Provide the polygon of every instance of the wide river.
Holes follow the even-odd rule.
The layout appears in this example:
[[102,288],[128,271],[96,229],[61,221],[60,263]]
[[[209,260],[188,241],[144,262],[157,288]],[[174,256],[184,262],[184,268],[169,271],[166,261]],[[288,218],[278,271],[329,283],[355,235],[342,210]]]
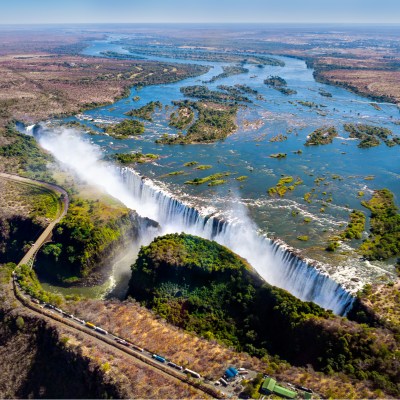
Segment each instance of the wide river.
[[[171,101],[185,99],[180,90],[181,86],[199,85],[222,72],[222,67],[229,63],[201,62],[152,56],[147,59],[178,63],[195,63],[212,66],[210,71],[204,75],[171,84],[149,86],[139,89],[133,88],[129,96],[113,104],[88,111],[83,116],[67,118],[68,121],[77,119],[91,127],[97,122],[115,122],[125,118],[124,113],[152,101],[159,101],[169,109],[155,112],[152,122],[145,122],[146,130],[142,136],[120,141],[105,135],[87,136],[88,140],[100,146],[106,155],[121,152],[137,151],[158,154],[162,157],[156,162],[136,165],[135,169],[185,202],[193,205],[206,214],[217,213],[227,218],[239,218],[244,208],[262,233],[281,238],[291,246],[301,249],[306,256],[331,265],[332,276],[338,268],[348,270],[350,280],[354,275],[364,282],[378,279],[393,272],[393,263],[371,263],[360,260],[353,250],[361,243],[356,241],[344,244],[333,254],[324,250],[330,237],[346,227],[350,210],[357,209],[370,213],[361,204],[361,200],[370,198],[373,189],[388,188],[395,194],[397,202],[400,191],[400,152],[398,146],[388,147],[383,143],[378,147],[363,149],[357,148],[358,140],[350,140],[343,128],[344,123],[361,123],[385,127],[400,135],[399,110],[396,105],[384,103],[373,106],[371,101],[343,89],[315,82],[312,69],[307,68],[304,61],[285,57],[276,57],[285,63],[285,67],[244,65],[250,72],[217,80],[206,85],[211,89],[224,85],[244,84],[256,90],[264,97],[261,101],[249,95],[253,102],[238,112],[238,130],[224,141],[203,145],[155,145],[155,140],[165,134],[177,133],[175,129],[168,126],[168,117],[172,110]],[[318,146],[304,146],[307,136],[314,130],[324,126],[335,126],[340,135],[331,144]],[[285,174],[300,179],[304,182],[282,198],[269,196],[267,191]],[[227,182],[221,186],[187,185],[185,181],[203,177],[218,172],[230,172]],[[121,45],[105,41],[94,41],[82,53],[86,55],[96,56],[105,51],[128,53]],[[297,94],[287,96],[262,83],[269,75],[278,75],[287,81],[288,88],[296,90]],[[195,161],[202,165],[210,165],[212,169],[202,170],[182,166],[188,161]],[[287,136],[287,141],[271,142],[271,138],[279,134]],[[271,153],[288,153],[285,159],[270,158]],[[314,102],[319,108],[300,105],[298,101]],[[304,195],[311,191],[311,202],[304,201]],[[308,235],[309,241],[300,241],[296,237]],[[175,171],[185,171],[180,175],[166,175]],[[247,176],[246,181],[235,180],[240,176]],[[333,97],[322,96],[321,92],[329,92]],[[364,198],[359,197],[360,190],[365,193]],[[135,96],[141,97],[138,101],[132,101]]]

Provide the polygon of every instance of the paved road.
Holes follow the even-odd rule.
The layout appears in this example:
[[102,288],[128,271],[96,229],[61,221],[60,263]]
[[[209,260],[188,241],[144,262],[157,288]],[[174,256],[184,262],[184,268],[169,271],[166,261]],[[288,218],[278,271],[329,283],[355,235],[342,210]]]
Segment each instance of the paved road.
[[[23,294],[13,275],[13,292],[17,300],[24,306],[28,308],[33,312],[42,316],[42,317],[49,318],[80,332],[90,336],[94,340],[101,342],[101,345],[111,348],[122,355],[127,356],[134,357],[136,363],[144,365],[171,378],[185,383],[215,398],[221,398],[218,392],[207,386],[202,383],[197,384],[188,380],[186,375],[181,371],[176,371],[170,367],[153,360],[151,351],[146,350],[138,351],[117,343],[115,339],[121,339],[114,335],[108,333],[104,335],[95,331],[80,323],[77,319],[70,316],[63,315],[63,313],[55,310],[47,310],[32,302],[32,298]],[[62,188],[56,185],[15,175],[0,172],[0,177],[22,183],[38,186],[60,194],[60,209],[57,218],[52,221],[46,228],[18,264],[18,266],[25,264],[33,257],[50,235],[55,226],[67,213],[69,204],[69,200],[67,192]]]
[[66,214],[68,210],[69,203],[69,199],[68,194],[63,188],[54,184],[22,177],[21,176],[4,173],[0,173],[0,177],[22,183],[27,184],[38,186],[47,189],[60,195],[60,204],[61,206],[57,218],[52,221],[45,229],[29,250],[24,256],[18,264],[18,266],[23,264],[27,264],[30,259],[34,257],[36,253],[45,242],[50,235],[55,226]]
[[115,339],[120,338],[110,333],[102,334],[78,322],[76,318],[64,315],[55,309],[51,310],[32,302],[32,298],[28,295],[24,294],[13,276],[13,292],[17,300],[21,305],[30,309],[30,311],[36,314],[42,318],[49,318],[54,322],[59,323],[69,328],[88,336],[97,342],[99,346],[106,347],[123,356],[134,358],[134,362],[138,365],[142,365],[166,376],[170,379],[182,382],[191,386],[197,390],[205,393],[213,398],[220,399],[224,398],[223,394],[202,382],[197,382],[194,380],[188,379],[185,373],[175,370],[167,365],[154,360],[152,357],[152,353],[147,350],[139,351],[117,343]]

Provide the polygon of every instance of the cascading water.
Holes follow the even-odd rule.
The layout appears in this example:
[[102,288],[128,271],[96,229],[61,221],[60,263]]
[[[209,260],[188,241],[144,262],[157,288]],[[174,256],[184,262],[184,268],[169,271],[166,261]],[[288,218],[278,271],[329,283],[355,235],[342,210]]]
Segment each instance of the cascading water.
[[268,283],[285,289],[304,301],[312,301],[327,309],[331,309],[335,314],[344,315],[351,307],[354,299],[348,291],[319,268],[297,256],[294,251],[283,244],[259,235],[256,227],[245,214],[236,221],[228,222],[214,216],[202,216],[199,211],[174,198],[151,181],[142,177],[131,169],[118,169],[113,165],[101,162],[102,154],[98,147],[83,139],[72,129],[49,130],[44,127],[37,127],[33,132],[43,147],[48,150],[65,166],[76,173],[80,179],[97,186],[112,196],[118,199],[128,207],[138,212],[140,216],[157,221],[161,228],[148,231],[142,237],[140,244],[148,244],[156,235],[177,232],[184,232],[215,241],[229,248],[247,260]]
[[247,222],[227,222],[215,217],[204,217],[194,208],[186,205],[170,196],[147,179],[143,178],[134,171],[129,169],[122,169],[121,173],[127,186],[137,201],[157,211],[153,218],[160,223],[163,233],[184,232],[200,236],[206,239],[213,240],[229,248],[247,260],[268,283],[287,290],[300,299],[306,301],[312,301],[327,309],[331,309],[335,314],[344,315],[351,308],[354,298],[345,288],[333,280],[329,276],[296,255],[287,247],[275,241],[259,235],[254,225]]

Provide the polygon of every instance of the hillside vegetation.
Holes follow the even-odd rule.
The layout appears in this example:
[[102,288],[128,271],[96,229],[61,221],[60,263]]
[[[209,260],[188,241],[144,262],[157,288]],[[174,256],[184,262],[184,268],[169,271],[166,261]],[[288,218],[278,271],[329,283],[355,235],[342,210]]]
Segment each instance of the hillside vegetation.
[[33,137],[18,132],[12,123],[3,128],[0,127],[0,172],[7,172],[14,173],[31,178],[49,181],[53,181],[47,169],[47,165],[52,159],[50,155],[41,150],[36,141]]
[[208,339],[214,339],[225,344],[261,357],[269,353],[278,355],[297,365],[310,365],[329,374],[335,371],[343,371],[354,379],[369,380],[373,386],[393,395],[400,394],[398,382],[399,362],[390,355],[399,350],[397,339],[389,330],[373,328],[335,316],[312,303],[302,302],[284,290],[266,284],[256,275],[247,262],[217,243],[186,234],[172,234],[157,238],[148,246],[142,248],[132,270],[129,294],[174,325],[196,332]]
[[48,223],[55,217],[58,211],[59,203],[58,199],[54,193],[44,188],[24,183],[17,182],[0,177],[0,263],[5,262],[18,262],[26,251]]
[[39,273],[45,274],[52,278],[65,283],[74,283],[79,282],[83,279],[94,283],[106,279],[106,275],[101,271],[104,266],[108,265],[111,258],[127,237],[134,237],[135,233],[133,219],[133,215],[123,206],[112,207],[104,202],[79,198],[72,198],[67,215],[57,224],[53,233],[53,239],[51,243],[44,245],[38,256],[37,266]]

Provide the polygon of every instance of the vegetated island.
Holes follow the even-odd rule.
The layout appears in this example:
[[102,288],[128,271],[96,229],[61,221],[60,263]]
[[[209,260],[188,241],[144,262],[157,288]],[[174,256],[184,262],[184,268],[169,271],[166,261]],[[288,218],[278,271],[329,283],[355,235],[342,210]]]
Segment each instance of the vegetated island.
[[298,100],[297,103],[305,107],[317,109],[320,107],[326,107],[311,101],[308,101]]
[[194,178],[193,180],[187,181],[186,180],[185,184],[196,185],[200,185],[208,182],[208,186],[216,186],[222,184],[226,182],[223,178],[231,175],[231,173],[229,172],[223,172],[221,173],[217,173],[201,178]]
[[270,76],[270,77],[264,80],[264,84],[265,84],[274,89],[282,93],[282,94],[289,95],[295,94],[298,92],[295,90],[287,88],[287,84],[286,80],[278,76]]
[[[400,256],[400,215],[394,201],[394,194],[387,189],[375,190],[372,198],[368,201],[362,201],[361,204],[371,211],[370,220],[370,231],[369,238],[363,241],[358,250],[361,256],[368,260],[387,260],[391,258]],[[350,220],[348,225],[344,231],[337,237],[331,240],[326,249],[328,251],[334,251],[339,245],[338,240],[342,240],[361,239],[365,227],[366,219],[364,212],[353,210],[350,215]]]
[[156,140],[156,143],[163,144],[182,144],[205,143],[211,143],[224,139],[237,130],[236,120],[237,106],[233,105],[213,103],[214,102],[192,102],[186,101],[184,102],[175,102],[181,111],[182,118],[178,116],[174,117],[174,124],[186,126],[191,114],[187,110],[189,107],[193,112],[197,110],[197,119],[188,129],[185,135],[181,132],[174,136],[165,134],[161,138]]
[[363,256],[369,260],[385,260],[400,255],[400,215],[394,201],[394,194],[387,189],[375,190],[372,198],[368,201],[362,201],[362,205],[371,211],[370,222],[370,237],[362,243],[360,247],[360,251]]
[[137,117],[148,121],[152,121],[153,119],[152,120],[153,113],[157,110],[161,110],[163,106],[161,102],[157,101],[150,101],[150,102],[143,106],[137,109],[132,109],[132,110],[125,113],[125,115],[130,116]]
[[337,237],[330,238],[328,245],[325,250],[332,252],[336,250],[339,246],[339,240],[354,240],[352,239],[360,240],[362,237],[362,233],[364,232],[366,220],[365,214],[361,211],[357,210],[353,210],[349,216],[349,222],[346,227],[344,231],[340,233]]
[[287,153],[272,153],[274,154],[270,154],[269,157],[272,158],[282,159],[287,157]]
[[295,182],[293,176],[284,176],[280,178],[278,182],[275,186],[268,189],[268,194],[271,196],[279,195],[280,197],[284,197],[287,191],[292,191],[299,185],[303,183],[303,181],[299,178],[297,178]]
[[366,148],[375,147],[380,145],[380,140],[382,140],[388,147],[392,147],[396,145],[400,145],[400,136],[395,136],[391,130],[387,128],[382,127],[378,127],[370,125],[360,124],[345,124],[344,127],[345,131],[349,132],[349,138],[356,138],[360,140],[358,147],[361,148]]
[[153,161],[159,159],[159,155],[154,154],[150,153],[144,154],[140,152],[136,152],[132,153],[116,153],[112,155],[112,159],[119,163],[124,165],[128,164],[139,163],[144,163]]
[[281,134],[279,134],[274,136],[268,141],[271,142],[282,142],[287,140],[288,138],[288,136]]
[[317,145],[323,145],[332,143],[333,139],[338,136],[338,133],[335,127],[331,126],[332,127],[325,127],[319,128],[315,130],[308,136],[306,141],[305,144],[306,146]]
[[176,128],[181,130],[186,129],[193,122],[194,116],[194,112],[192,108],[188,105],[184,105],[182,102],[182,104],[178,106],[178,110],[174,111],[170,114],[169,125]]
[[[180,90],[186,97],[191,97],[199,99],[205,101],[217,102],[230,103],[237,103],[242,102],[247,103],[251,103],[251,101],[248,97],[244,96],[240,93],[240,90],[234,87],[224,86],[219,86],[219,88],[224,88],[225,92],[221,91],[216,91],[210,90],[207,86],[203,85],[196,85],[190,86],[181,87]],[[229,91],[226,92],[227,87]]]
[[252,101],[246,96],[242,96],[245,95],[252,95],[256,96],[257,100],[258,98],[259,100],[261,95],[258,95],[258,91],[251,88],[246,85],[241,85],[237,84],[233,86],[223,85],[218,85],[217,88],[218,89],[227,93],[233,96],[231,100],[235,102],[242,102],[251,103]]
[[[209,340],[215,340],[258,357],[265,357],[269,354],[277,355],[297,365],[310,365],[319,370],[332,375],[339,370],[344,376],[351,376],[354,382],[369,380],[373,386],[393,394],[400,393],[395,378],[397,371],[391,351],[396,348],[393,331],[385,328],[374,328],[335,316],[310,302],[302,302],[284,290],[272,286],[264,282],[246,261],[219,244],[195,236],[184,234],[170,234],[155,239],[150,245],[141,248],[136,262],[132,267],[132,276],[129,287],[129,294],[168,322],[189,331],[194,331]],[[275,321],[269,325],[265,321]]]
[[[243,84],[235,84],[234,87],[244,93],[246,93],[252,95],[258,95],[258,91],[252,88],[247,85]],[[221,85],[217,87],[221,89],[223,88],[229,88],[229,86],[228,86]],[[224,89],[226,90],[228,89]]]
[[113,137],[117,139],[123,139],[127,138],[131,136],[139,135],[143,134],[145,130],[144,123],[141,121],[126,119],[116,124],[106,125],[100,125],[104,132]]
[[213,77],[209,80],[207,81],[203,81],[203,83],[212,83],[220,79],[227,78],[227,77],[245,73],[248,73],[249,71],[248,69],[241,66],[222,66],[223,72]]
[[133,46],[131,45],[126,49],[132,53],[170,58],[178,58],[199,61],[224,62],[250,64],[254,64],[262,66],[268,65],[275,66],[285,66],[284,62],[275,58],[266,56],[257,56],[250,54],[234,52],[202,51],[188,48],[184,49],[175,47],[167,47]]
[[[173,104],[179,108],[170,115],[170,125],[182,129],[187,129],[186,135],[179,131],[177,135],[170,135],[164,134],[161,138],[156,140],[156,143],[167,144],[212,143],[219,140],[223,140],[237,129],[236,121],[236,117],[238,106],[242,106],[241,102],[250,102],[252,101],[241,93],[253,93],[252,89],[244,85],[232,87],[226,86],[218,86],[222,91],[210,91],[207,86],[197,85],[184,87],[180,89],[185,96],[197,98],[201,100],[196,102],[187,100],[183,101],[174,101]],[[197,119],[193,122],[196,111],[197,113]]]
[[331,93],[323,89],[319,89],[319,93],[321,96],[330,98],[333,97]]

